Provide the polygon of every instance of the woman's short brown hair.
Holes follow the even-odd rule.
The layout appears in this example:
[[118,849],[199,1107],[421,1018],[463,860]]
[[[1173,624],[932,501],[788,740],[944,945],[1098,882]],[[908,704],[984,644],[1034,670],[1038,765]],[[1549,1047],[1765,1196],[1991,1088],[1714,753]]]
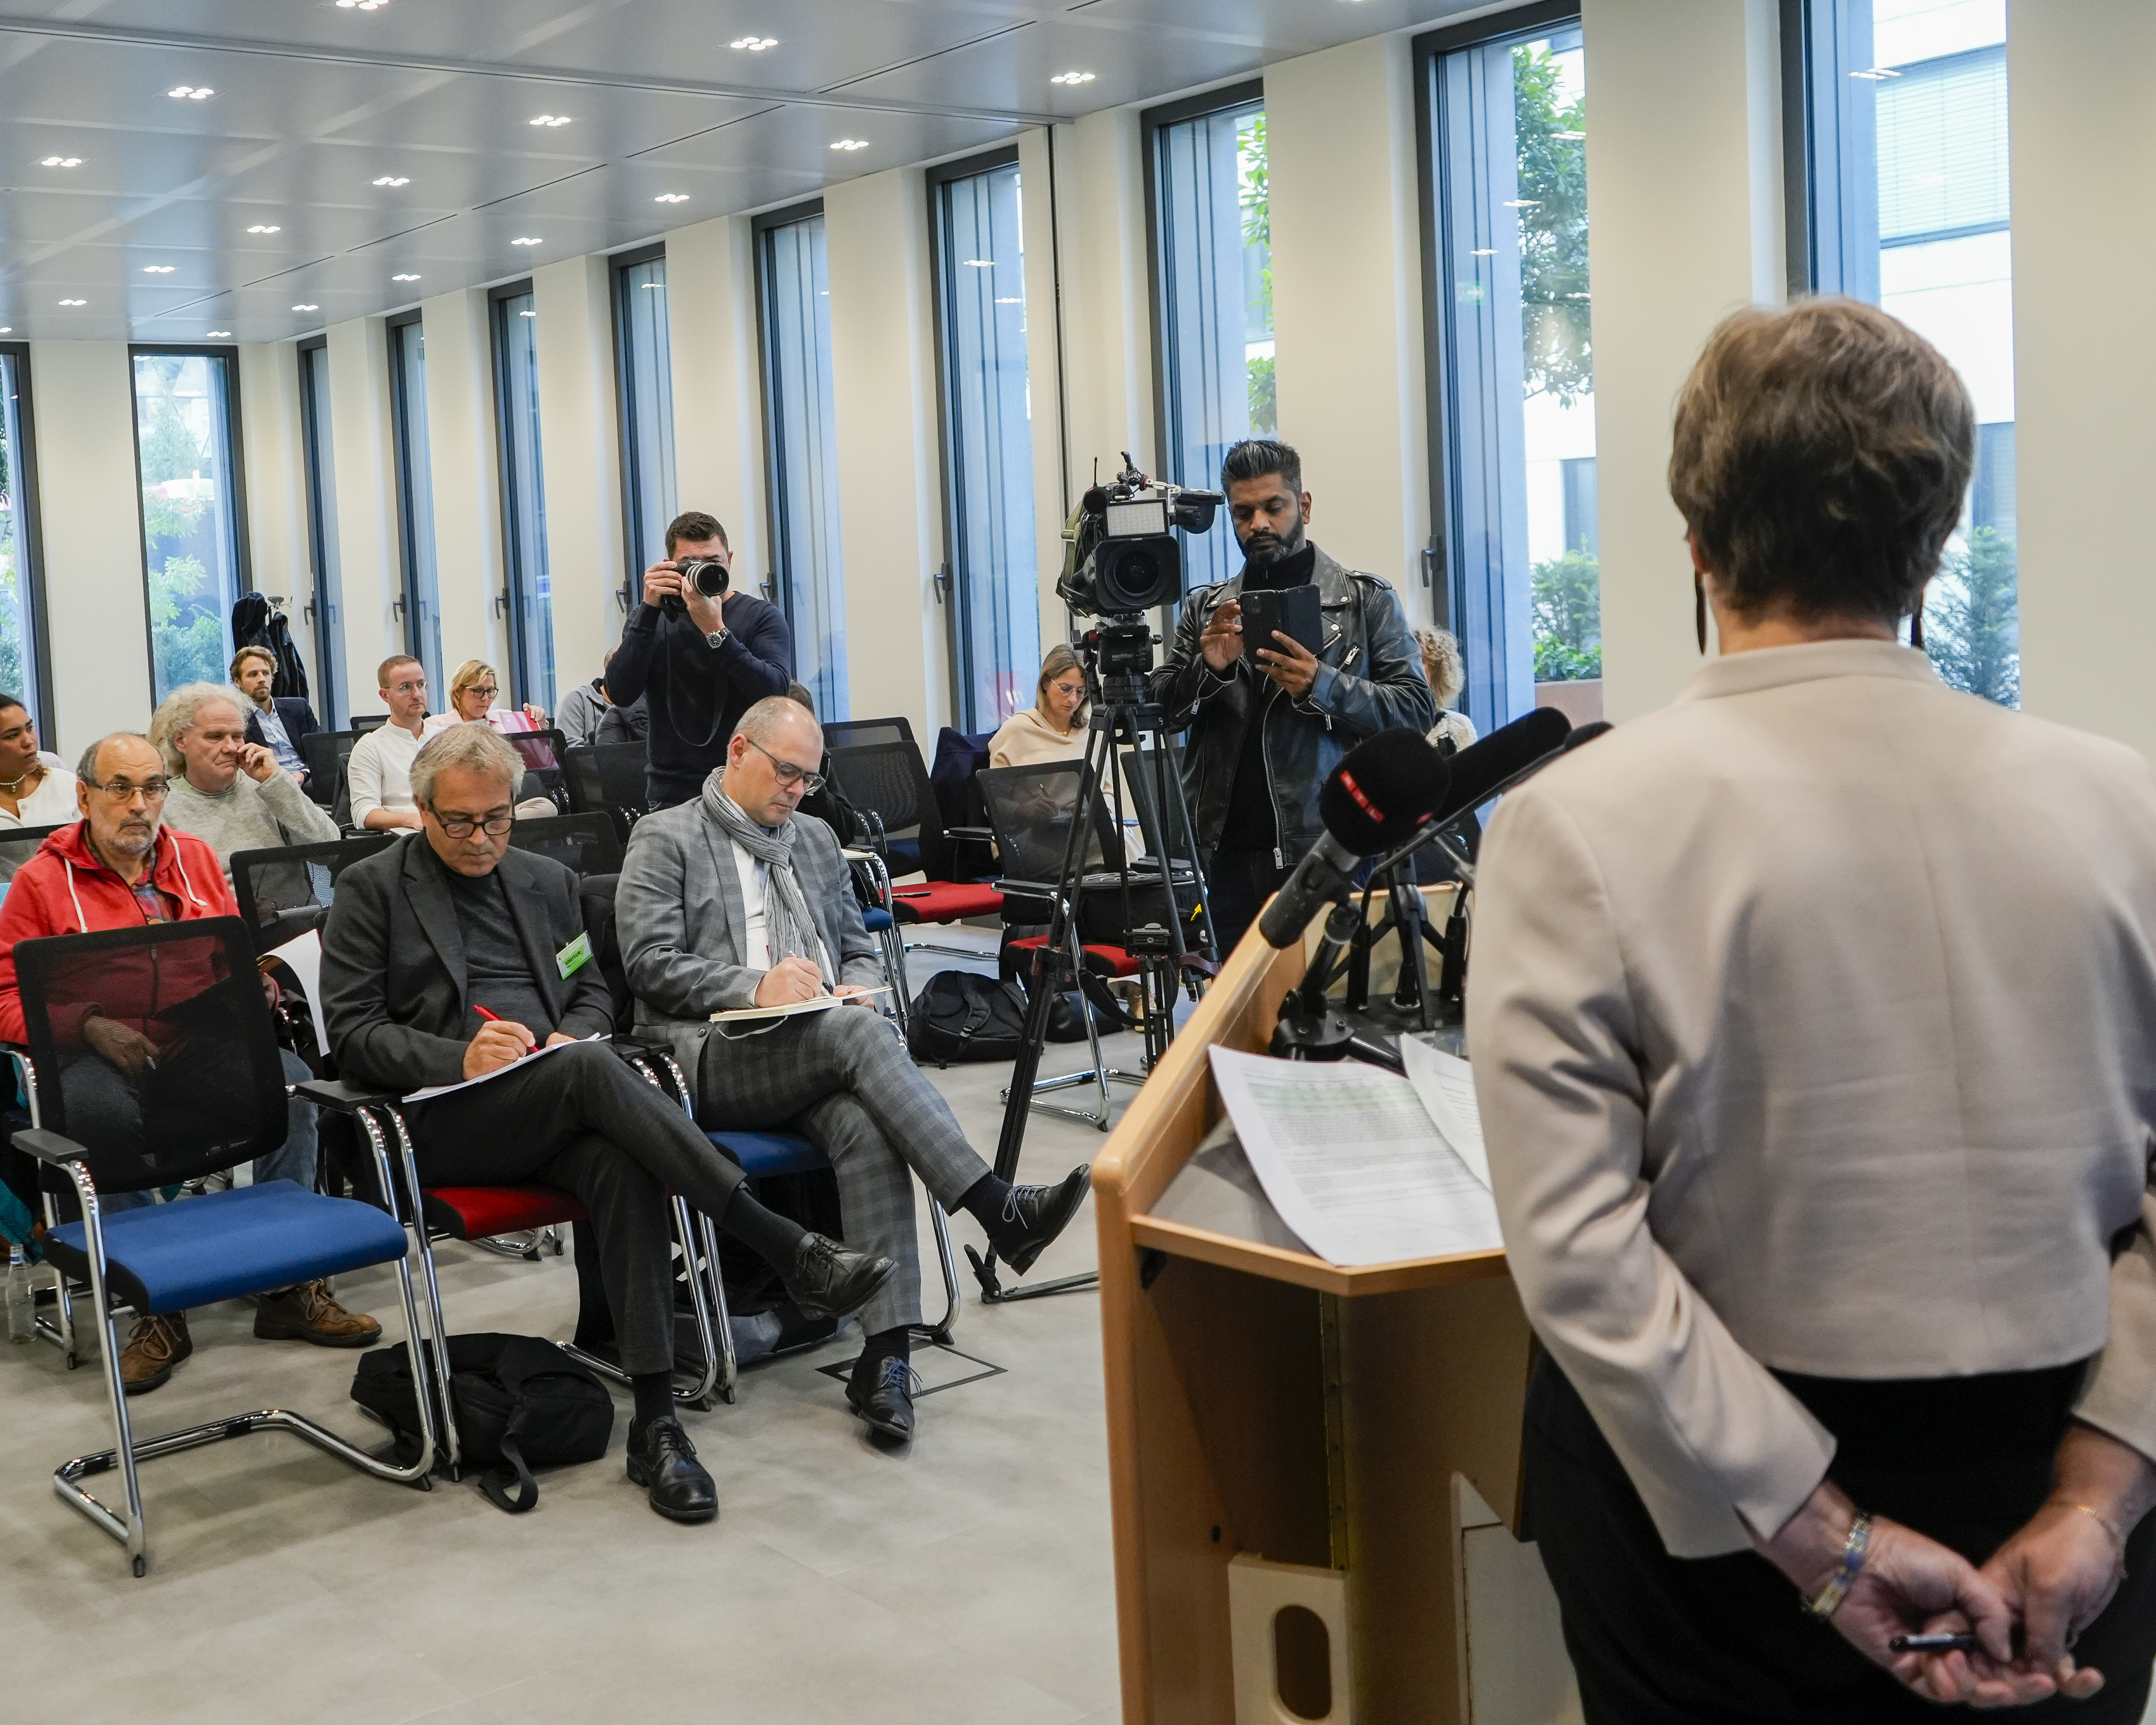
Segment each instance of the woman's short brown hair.
[[1678,397],[1668,485],[1721,598],[1742,616],[1785,610],[1795,617],[1861,616],[1893,622],[1913,612],[1960,515],[1974,462],[1974,413],[1964,383],[1933,345],[1878,308],[1846,299],[1817,299],[1776,313],[1754,308],[1732,315],[1713,332]]

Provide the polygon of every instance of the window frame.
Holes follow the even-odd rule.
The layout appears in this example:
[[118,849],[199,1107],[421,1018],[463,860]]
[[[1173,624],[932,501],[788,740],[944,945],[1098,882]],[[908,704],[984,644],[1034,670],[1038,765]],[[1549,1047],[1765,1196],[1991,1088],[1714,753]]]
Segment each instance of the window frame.
[[[131,449],[133,455],[146,659],[153,696],[158,685],[154,627],[149,610],[146,521],[143,514],[140,439],[140,411],[135,388],[135,362],[141,357],[169,356],[213,357],[224,362],[226,386],[223,391],[230,493],[229,531],[233,546],[235,599],[256,590],[251,562],[239,379],[239,348],[237,343],[142,342],[127,344]],[[226,605],[223,614],[227,660],[232,652],[230,606]]]
[[[422,597],[416,592],[418,546],[411,501],[412,425],[401,331],[418,326],[424,335],[423,310],[413,307],[385,318],[385,336],[392,413],[393,476],[396,491],[400,583],[396,606],[403,622],[405,650],[418,659],[430,676],[448,676],[449,665],[428,666]],[[437,634],[440,624],[438,557],[434,600]],[[429,471],[428,491],[430,527],[432,523],[432,476]]]
[[323,475],[321,457],[323,406],[317,395],[311,356],[318,352],[327,354],[326,333],[303,338],[295,344],[302,440],[301,454],[308,516],[308,544],[312,563],[313,593],[308,605],[316,652],[320,715],[326,728],[336,729],[344,680],[341,573],[335,567],[323,511]]
[[29,698],[41,741],[49,747],[54,732],[51,660],[43,564],[43,543],[37,475],[33,395],[29,341],[0,341],[0,353],[13,361],[18,442],[9,455],[17,537],[18,578],[23,586],[25,616],[30,634],[28,656],[36,685]]
[[[632,613],[639,602],[644,564],[638,542],[636,501],[639,494],[639,476],[644,461],[636,438],[627,298],[629,270],[651,262],[668,263],[667,245],[663,239],[608,255],[616,384],[617,418],[623,499],[621,516],[624,548],[624,583],[618,597],[624,618]],[[668,358],[670,367],[670,317]],[[668,283],[670,309],[671,283]]]
[[[515,705],[533,701],[533,685],[525,636],[525,597],[520,590],[519,529],[515,506],[514,440],[508,434],[509,403],[508,352],[502,308],[506,301],[531,295],[536,313],[536,289],[531,276],[488,289],[488,315],[500,507],[502,525],[504,588],[495,598],[495,612],[507,623],[509,671]],[[544,506],[542,449],[538,486],[542,516]]]

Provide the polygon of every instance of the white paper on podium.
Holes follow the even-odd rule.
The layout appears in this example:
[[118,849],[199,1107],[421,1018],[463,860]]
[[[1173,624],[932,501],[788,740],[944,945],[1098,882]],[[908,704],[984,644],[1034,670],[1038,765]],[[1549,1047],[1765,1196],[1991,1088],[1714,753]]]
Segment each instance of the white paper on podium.
[[1408,1078],[1445,1141],[1486,1189],[1491,1184],[1471,1063],[1404,1034],[1399,1040]]
[[1246,1157],[1281,1217],[1319,1255],[1337,1265],[1354,1266],[1499,1249],[1502,1238],[1491,1194],[1444,1139],[1409,1081],[1359,1061],[1294,1062],[1215,1047],[1209,1050],[1213,1072]]
[[323,1014],[320,976],[321,950],[318,932],[311,929],[271,951],[267,956],[280,960],[291,970],[304,992],[316,1030],[317,1049],[326,1054],[330,1046]]

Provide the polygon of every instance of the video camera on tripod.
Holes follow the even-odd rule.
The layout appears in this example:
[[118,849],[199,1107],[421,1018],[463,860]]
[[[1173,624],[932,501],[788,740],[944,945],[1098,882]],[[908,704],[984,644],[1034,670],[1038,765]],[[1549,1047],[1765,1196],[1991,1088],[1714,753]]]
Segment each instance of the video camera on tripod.
[[1062,530],[1065,558],[1056,590],[1075,612],[1103,619],[1080,639],[1091,666],[1105,678],[1143,677],[1153,670],[1152,638],[1143,614],[1152,608],[1179,603],[1185,594],[1184,557],[1173,530],[1199,534],[1210,530],[1222,494],[1154,481],[1137,468],[1128,452],[1123,452],[1124,469],[1109,486],[1096,483],[1086,490]]

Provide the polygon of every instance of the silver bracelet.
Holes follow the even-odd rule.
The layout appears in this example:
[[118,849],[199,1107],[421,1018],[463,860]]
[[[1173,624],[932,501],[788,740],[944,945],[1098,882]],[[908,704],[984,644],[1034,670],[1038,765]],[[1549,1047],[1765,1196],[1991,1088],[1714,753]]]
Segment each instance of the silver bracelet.
[[1849,1531],[1837,1568],[1819,1594],[1805,1603],[1805,1610],[1821,1620],[1830,1617],[1840,1606],[1861,1570],[1866,1558],[1874,1519],[1870,1512],[1858,1512]]

